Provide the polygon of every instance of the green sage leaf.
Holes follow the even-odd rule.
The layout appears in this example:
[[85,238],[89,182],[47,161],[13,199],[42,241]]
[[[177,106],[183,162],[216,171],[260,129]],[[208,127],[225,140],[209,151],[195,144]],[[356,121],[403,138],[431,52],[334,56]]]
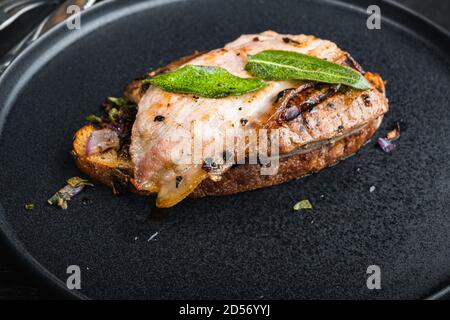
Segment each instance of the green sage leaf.
[[262,79],[248,78],[240,78],[219,67],[200,66],[192,65],[187,65],[177,70],[156,76],[152,78],[144,80],[144,83],[148,83],[157,86],[166,91],[177,93],[188,93],[209,98],[220,98],[228,96],[237,96],[264,88],[267,84]]
[[304,54],[290,51],[268,50],[249,57],[249,60],[246,66],[246,70],[250,71],[253,75],[266,80],[307,80],[333,84],[343,84],[358,89],[366,90],[372,88],[367,80],[358,72],[348,67],[342,66],[328,61]]

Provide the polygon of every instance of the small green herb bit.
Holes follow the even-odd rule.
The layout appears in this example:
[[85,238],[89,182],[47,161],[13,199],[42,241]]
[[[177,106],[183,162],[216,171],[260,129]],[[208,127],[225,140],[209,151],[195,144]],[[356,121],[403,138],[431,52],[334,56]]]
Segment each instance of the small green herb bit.
[[68,206],[68,204],[67,202],[71,199],[65,199],[61,192],[59,191],[56,193],[50,198],[46,201],[51,205],[55,205],[63,209],[63,210],[67,210]]
[[108,113],[109,120],[112,122],[116,122],[115,121],[119,115],[119,110],[115,108],[112,108]]
[[31,211],[34,210],[35,205],[33,204],[27,204],[26,203],[25,208],[27,211]]
[[309,200],[303,200],[294,205],[293,210],[296,211],[304,210],[313,209],[313,207]]
[[148,83],[157,86],[166,91],[177,93],[186,93],[195,94],[203,97],[212,98],[220,98],[228,96],[237,96],[264,88],[268,85],[262,79],[248,78],[240,78],[219,67],[214,67],[191,65],[187,65],[175,71],[159,75],[149,79],[144,80],[144,83]]
[[343,84],[354,88],[364,90],[372,88],[367,80],[358,72],[350,68],[308,55],[290,51],[272,50],[268,50],[249,57],[249,61],[246,66],[246,70],[250,71],[253,75],[266,80],[307,80],[333,84]]
[[101,123],[102,121],[103,120],[99,117],[95,115],[90,115],[86,117],[86,120],[92,123]]
[[125,105],[129,102],[124,98],[110,97],[109,97],[108,96],[107,100],[120,107]]
[[79,177],[73,177],[69,179],[68,178],[67,183],[68,185],[74,188],[82,186],[93,186],[93,185],[89,180],[83,179]]

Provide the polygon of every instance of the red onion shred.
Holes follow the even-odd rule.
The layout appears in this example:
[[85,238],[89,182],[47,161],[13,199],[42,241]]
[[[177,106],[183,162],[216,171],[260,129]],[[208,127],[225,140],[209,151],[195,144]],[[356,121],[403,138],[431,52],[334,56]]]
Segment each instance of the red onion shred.
[[89,156],[99,153],[101,153],[112,148],[116,148],[120,146],[120,141],[117,133],[112,130],[108,129],[103,129],[101,130],[97,130],[92,133],[89,138],[87,142],[86,151],[86,155]]
[[396,150],[396,145],[386,138],[380,138],[382,137],[378,138],[377,142],[381,149],[386,153],[390,153]]

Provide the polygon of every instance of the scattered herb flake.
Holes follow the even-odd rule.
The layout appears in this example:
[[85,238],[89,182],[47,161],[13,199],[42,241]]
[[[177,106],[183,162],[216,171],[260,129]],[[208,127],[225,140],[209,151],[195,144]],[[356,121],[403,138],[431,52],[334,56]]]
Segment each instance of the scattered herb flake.
[[77,195],[87,186],[94,186],[89,181],[78,177],[74,177],[67,180],[67,185],[61,189],[57,192],[50,198],[46,201],[51,205],[55,205],[65,210],[68,208],[68,203],[73,197]]
[[128,101],[124,98],[110,97],[108,97],[107,100],[111,102],[117,106],[121,107],[122,106],[127,105]]
[[26,204],[25,207],[26,210],[29,211],[33,211],[35,207],[35,205],[31,203],[30,204]]
[[52,197],[47,200],[50,205],[56,205],[64,210],[67,210],[68,207],[67,202],[68,200],[64,198],[64,197],[62,194],[63,188],[52,196]]
[[313,209],[313,207],[309,200],[303,200],[294,205],[293,210],[295,211],[306,210]]
[[119,112],[117,108],[113,108],[108,112],[108,116],[111,122],[115,122],[117,119],[119,115]]
[[86,117],[86,120],[90,122],[95,124],[100,123],[102,122],[102,118],[95,115],[90,115]]
[[83,179],[79,177],[73,177],[69,179],[68,178],[67,183],[68,185],[74,188],[82,186],[93,186],[93,185],[89,180]]

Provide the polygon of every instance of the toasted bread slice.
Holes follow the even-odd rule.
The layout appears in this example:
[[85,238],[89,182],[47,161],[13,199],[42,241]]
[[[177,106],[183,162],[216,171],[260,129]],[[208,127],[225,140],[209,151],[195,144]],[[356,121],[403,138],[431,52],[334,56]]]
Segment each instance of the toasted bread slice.
[[116,151],[112,149],[102,153],[89,156],[86,155],[86,148],[87,142],[90,136],[96,129],[93,125],[87,125],[78,130],[74,137],[72,153],[75,159],[76,164],[82,172],[86,174],[94,180],[102,183],[112,188],[116,191],[119,185],[127,185],[132,174],[132,164],[129,158],[122,158]]
[[[333,140],[323,142],[305,152],[287,157],[280,160],[278,174],[265,176],[260,174],[261,165],[238,165],[227,171],[220,181],[204,180],[190,196],[198,199],[199,197],[228,195],[261,188],[279,184],[301,177],[310,173],[317,172],[342,160],[357,152],[373,135],[381,123],[382,116],[347,135]],[[119,186],[126,186],[136,191],[129,182],[133,177],[133,167],[131,159],[121,156],[113,149],[98,155],[86,156],[86,143],[91,133],[96,129],[91,125],[86,125],[76,133],[73,143],[73,153],[76,163],[80,170],[93,179],[111,187],[115,192]]]
[[[189,196],[196,197],[227,195],[280,184],[320,170],[334,164],[358,151],[373,135],[378,128],[388,107],[388,102],[385,96],[384,83],[379,75],[363,71],[360,65],[347,53],[341,50],[334,44],[311,36],[283,36],[272,32],[266,32],[256,37],[252,35],[246,35],[237,40],[237,44],[249,43],[249,48],[253,46],[263,46],[270,42],[260,41],[260,37],[267,37],[275,41],[275,45],[283,49],[298,50],[298,45],[319,42],[310,53],[314,56],[319,54],[320,49],[326,49],[321,57],[352,68],[364,75],[373,87],[371,91],[363,91],[314,83],[311,87],[288,88],[279,92],[273,104],[274,117],[262,127],[283,130],[283,140],[280,140],[280,152],[283,153],[276,175],[261,175],[261,165],[237,165],[221,174],[221,181],[203,180]],[[86,157],[86,146],[88,138],[96,128],[89,124],[76,133],[73,145],[73,151],[78,167],[88,176],[117,190],[119,186],[124,185],[136,191],[133,185],[140,185],[134,174],[135,165],[130,157],[112,150],[96,155]],[[124,97],[131,103],[139,107],[139,112],[152,107],[152,103],[141,102],[151,86],[138,79],[126,87]],[[226,45],[230,47],[206,53],[213,59],[227,57],[231,70],[239,60],[245,58],[247,51],[229,54],[238,47]],[[153,153],[146,153],[148,144],[145,139],[147,128],[155,124],[143,120],[141,125],[136,121],[132,127],[140,129],[143,135],[134,134],[134,142],[141,140],[143,148],[139,151],[148,155],[148,163],[152,164],[155,160]],[[190,56],[183,58],[155,71],[148,73],[146,78],[170,71],[202,55],[197,52]],[[166,105],[162,103],[155,106],[155,116],[165,116]],[[174,184],[171,186],[181,191],[173,197],[178,201],[183,198],[182,191],[186,190]],[[186,104],[198,106],[198,98],[187,96]],[[302,114],[293,119],[286,117],[288,109],[295,114],[296,109]],[[136,177],[146,170],[136,164]],[[164,206],[173,205],[166,197]],[[157,100],[165,101],[171,95],[167,93],[168,97],[164,96]],[[235,116],[246,121],[238,111]],[[136,120],[129,118],[131,124]]]

